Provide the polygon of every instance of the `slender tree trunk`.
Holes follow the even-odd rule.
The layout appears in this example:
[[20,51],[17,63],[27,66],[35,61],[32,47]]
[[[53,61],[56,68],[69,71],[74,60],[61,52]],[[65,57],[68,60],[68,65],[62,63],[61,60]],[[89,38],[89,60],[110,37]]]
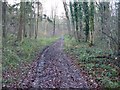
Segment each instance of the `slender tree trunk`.
[[65,1],[63,1],[64,11],[65,9],[65,13],[67,20],[67,22],[68,32],[71,37],[71,32],[70,23],[70,19],[69,18],[67,5]]
[[32,36],[32,15],[30,15],[30,27],[29,34],[29,38],[33,37]]
[[71,16],[72,28],[71,32],[72,31],[71,33],[73,37],[74,36],[77,41],[76,31],[75,30],[75,26],[74,13],[74,9],[73,11],[74,8],[72,2],[70,2],[70,12]]
[[120,0],[119,0],[118,7],[118,50],[117,50],[120,55]]
[[26,24],[26,9],[25,11],[26,6],[26,2],[23,2],[24,6],[23,4],[23,37],[27,37]]
[[[32,22],[33,16],[32,18],[33,14],[32,10],[31,8],[30,19],[30,23],[29,28],[30,26],[29,34],[29,38],[33,37],[32,36],[32,24],[33,26]],[[32,6],[32,1],[31,3],[30,1],[31,5],[29,6]]]
[[82,37],[83,25],[82,26],[83,18],[83,14],[82,10],[83,4],[82,2],[79,2],[79,30],[80,28],[79,33],[79,42]]
[[77,39],[76,37],[77,40],[75,41],[79,41],[79,37],[78,24],[78,2],[74,2],[74,11],[75,21],[75,25],[76,35]]
[[37,18],[36,23],[37,21],[36,26],[35,35],[35,39],[37,39],[39,26],[39,12],[40,6],[39,8],[40,3],[39,0],[38,0],[37,5]]
[[[34,13],[33,15],[33,19],[32,22],[34,22],[33,25],[33,37],[35,38],[36,25],[36,14]],[[34,0],[34,7],[36,7],[35,6],[36,4]],[[34,10],[35,13],[35,8],[34,9]]]
[[20,42],[22,40],[23,28],[24,28],[23,25],[23,20],[24,22],[23,17],[23,10],[24,4],[22,3],[25,3],[21,1],[20,4],[20,16],[19,20],[20,18],[19,24],[19,28],[17,38]]
[[6,38],[6,17],[7,19],[6,14],[6,6],[7,8],[6,0],[3,2],[2,3],[2,25],[3,33],[3,37]]
[[55,22],[56,15],[54,15],[53,27],[53,37],[55,34],[56,24],[56,20]]
[[82,32],[83,29],[82,20],[80,20],[79,25],[80,23],[79,27],[80,31],[79,29],[79,42],[82,37],[81,33],[82,35],[81,31]]
[[94,42],[93,38],[94,40],[94,33],[93,35],[94,31],[94,2],[90,2],[90,46],[93,46]]
[[83,2],[83,6],[85,17],[85,30],[86,42],[89,40],[89,9],[88,2]]
[[53,14],[53,10],[52,12],[53,24],[53,36],[55,36],[56,28],[56,8],[54,11],[54,17]]
[[[100,2],[100,8],[99,6],[100,11],[101,25],[101,32],[102,32],[108,33],[109,27],[108,29],[109,25],[110,24],[106,24],[108,23],[109,15],[109,11],[108,13],[109,9],[109,2]],[[103,36],[102,39],[106,39],[106,36],[102,35]]]

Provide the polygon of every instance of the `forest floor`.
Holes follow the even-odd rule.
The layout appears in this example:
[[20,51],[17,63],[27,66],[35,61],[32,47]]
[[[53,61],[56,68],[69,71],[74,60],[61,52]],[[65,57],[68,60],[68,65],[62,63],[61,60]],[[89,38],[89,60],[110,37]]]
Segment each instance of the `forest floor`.
[[[47,46],[51,44],[58,39],[56,38],[58,37],[51,37],[49,38],[41,37],[35,40],[34,38],[29,39],[27,38],[23,38],[25,39],[21,42],[16,41],[16,39],[13,35],[9,35],[6,39],[6,43],[4,44],[2,56],[3,61],[2,62],[2,80],[0,82],[2,82],[2,87],[13,88],[21,88],[21,83],[23,83],[24,79],[28,78],[28,74],[32,76],[34,73],[29,74],[30,71],[34,71],[35,69],[36,61],[37,63],[38,59],[42,53],[43,49]],[[30,81],[30,79],[27,80]]]
[[53,44],[46,48],[38,58],[36,62],[31,66],[33,66],[29,71],[28,75],[27,76],[21,84],[23,88],[32,88],[30,87],[37,88],[83,88],[85,89],[90,88],[92,86],[92,88],[96,88],[97,86],[97,85],[92,79],[92,84],[90,87],[90,83],[88,82],[87,81],[88,77],[82,74],[80,70],[77,66],[75,62],[74,61],[76,60],[73,60],[66,55],[63,50],[64,40],[62,39],[60,39]]
[[114,58],[95,58],[93,57],[100,56],[107,56],[111,54],[112,54],[111,50],[105,46],[105,42],[100,43],[96,41],[94,45],[95,46],[90,47],[89,44],[83,41],[79,42],[76,42],[74,38],[71,39],[67,37],[65,37],[64,42],[64,52],[65,50],[66,54],[68,54],[71,59],[76,61],[77,65],[79,68],[80,70],[81,68],[82,73],[88,77],[90,77],[87,80],[91,85],[93,80],[94,81],[98,84],[98,88],[96,89],[104,88],[115,89],[120,88],[120,69],[117,62]]
[[[25,75],[23,71],[22,74],[17,74],[15,70],[14,73],[15,74],[11,74],[14,80],[14,76],[17,75],[20,79],[19,81],[17,77],[15,80],[17,80],[13,83],[4,84],[3,87],[20,88],[82,88],[86,89],[91,88],[96,88],[95,90],[99,89],[100,87],[98,83],[96,83],[95,78],[91,77],[91,75],[85,74],[88,72],[80,66],[83,64],[81,63],[75,58],[73,56],[66,52],[65,51],[64,53],[65,49],[64,45],[66,40],[63,40],[62,38],[56,41],[52,44],[43,49],[42,52],[38,53],[38,54],[33,62],[28,64],[27,63],[20,67],[23,67],[21,68],[27,67],[28,69],[27,73]],[[3,76],[7,76],[7,78],[8,78],[12,77],[8,73]],[[20,71],[21,71],[21,69],[17,70]],[[90,69],[89,72],[91,71],[92,72]],[[4,79],[6,78],[4,77],[3,77]],[[8,70],[11,71],[13,70]]]

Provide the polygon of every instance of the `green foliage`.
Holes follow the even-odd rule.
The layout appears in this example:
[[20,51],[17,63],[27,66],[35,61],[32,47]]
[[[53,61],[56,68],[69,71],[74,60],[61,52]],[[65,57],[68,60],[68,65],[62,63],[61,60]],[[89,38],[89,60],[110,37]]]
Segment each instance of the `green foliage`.
[[108,88],[108,87],[111,88],[115,88],[119,86],[117,82],[113,82],[107,77],[105,77],[101,80],[103,85]]
[[[9,35],[4,41],[3,39],[4,44],[3,42],[3,46],[2,61],[3,59],[2,64],[2,70],[4,79],[3,77],[2,82],[4,84],[16,83],[16,82],[21,80],[23,77],[24,75],[25,77],[29,70],[29,65],[35,61],[38,53],[39,55],[40,53],[43,49],[46,46],[50,44],[57,39],[56,37],[46,38],[34,39],[24,38],[24,40],[20,42],[19,43],[16,39],[16,36],[12,35]],[[7,74],[7,78],[6,76]]]
[[8,37],[6,40],[7,41],[4,46],[3,53],[3,63],[2,61],[3,65],[3,70],[6,70],[4,69],[9,68],[9,66],[14,68],[19,67],[20,63],[29,62],[31,62],[35,57],[38,51],[39,52],[41,50],[47,45],[51,43],[57,39],[55,38],[42,38],[37,40],[31,39],[26,38],[20,43],[15,40],[15,36],[11,36],[13,35],[9,36]]
[[120,86],[119,82],[118,78],[117,80],[119,74],[118,71],[118,67],[117,67],[111,62],[112,60],[104,58],[93,58],[91,57],[101,56],[107,54],[108,54],[112,53],[108,50],[99,48],[97,46],[91,47],[89,47],[87,43],[83,42],[78,43],[77,41],[76,43],[74,38],[70,39],[68,38],[70,37],[65,37],[65,45],[64,50],[68,53],[73,56],[78,60],[81,67],[82,68],[87,72],[88,72],[88,74],[93,76],[94,78],[95,76],[96,81],[102,85],[102,86],[110,88],[115,88],[119,86]]

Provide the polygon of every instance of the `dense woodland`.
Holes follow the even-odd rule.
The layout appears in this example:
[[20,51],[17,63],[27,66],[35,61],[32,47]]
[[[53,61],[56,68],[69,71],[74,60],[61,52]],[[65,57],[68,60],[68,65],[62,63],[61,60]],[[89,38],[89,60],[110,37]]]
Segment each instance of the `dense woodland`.
[[[64,11],[63,16],[59,17],[57,14],[57,7],[52,7],[50,16],[44,13],[43,12],[44,8],[42,3],[38,0],[34,1],[35,0],[26,0],[15,3],[13,5],[9,4],[7,0],[4,0],[4,2],[0,2],[2,10],[2,67],[2,71],[3,75],[2,80],[3,86],[14,86],[15,82],[19,83],[20,80],[24,79],[26,74],[30,68],[31,63],[35,62],[37,57],[38,53],[42,52],[45,47],[50,45],[61,37],[64,38],[64,50],[67,55],[76,60],[82,71],[89,77],[93,79],[100,87],[115,88],[120,87],[120,0],[111,0],[108,2],[101,2],[97,0],[93,2],[92,0],[88,1],[84,0],[70,0],[66,1],[66,0],[61,1],[63,5]],[[88,82],[92,83],[91,79]]]

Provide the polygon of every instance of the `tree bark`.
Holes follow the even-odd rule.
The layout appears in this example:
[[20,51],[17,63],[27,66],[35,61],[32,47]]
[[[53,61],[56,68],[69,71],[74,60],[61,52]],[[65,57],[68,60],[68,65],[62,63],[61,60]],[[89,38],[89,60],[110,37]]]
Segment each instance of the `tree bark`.
[[23,11],[24,4],[22,3],[25,3],[21,1],[20,4],[20,17],[19,21],[20,19],[19,24],[19,28],[17,38],[20,42],[22,40],[23,28],[24,28],[23,25],[24,21],[23,23],[24,19],[23,21],[23,16],[24,12],[23,14],[24,9]]
[[94,44],[94,33],[93,35],[94,31],[94,2],[90,2],[90,44],[88,45],[93,46]]
[[117,52],[120,54],[120,0],[119,0],[118,7],[118,48]]
[[77,40],[75,41],[79,41],[79,37],[78,24],[78,2],[74,2],[74,10],[75,22],[75,26],[76,36],[77,38],[76,37]]
[[6,38],[6,17],[7,19],[6,14],[6,9],[7,5],[5,0],[3,3],[2,1],[2,24],[3,34],[3,38]]
[[65,9],[65,13],[67,20],[67,22],[68,32],[71,37],[71,32],[70,23],[70,19],[69,18],[67,5],[65,1],[63,1],[64,11]]
[[23,2],[24,6],[23,4],[23,37],[27,37],[26,26],[25,28],[26,24],[26,9],[25,11],[26,2]]
[[39,25],[39,15],[40,5],[39,7],[40,3],[39,0],[38,0],[37,5],[37,15],[36,26],[35,35],[35,39],[37,39],[39,26],[38,23]]
[[85,17],[85,30],[86,42],[88,42],[89,38],[89,9],[88,2],[83,2],[83,6]]
[[73,9],[72,2],[70,2],[70,10],[71,18],[72,28],[71,32],[72,30],[71,34],[72,32],[72,36],[76,37],[74,38],[77,39],[75,31],[75,25],[74,18]]
[[[33,23],[32,25],[33,16],[32,18],[33,14],[32,10],[31,8],[30,17],[30,23],[29,28],[30,26],[29,34],[29,38],[33,37],[32,36],[32,27]],[[32,7],[32,2],[30,2],[30,6]]]
[[55,34],[56,24],[56,20],[55,22],[56,15],[54,15],[53,27],[53,37]]

